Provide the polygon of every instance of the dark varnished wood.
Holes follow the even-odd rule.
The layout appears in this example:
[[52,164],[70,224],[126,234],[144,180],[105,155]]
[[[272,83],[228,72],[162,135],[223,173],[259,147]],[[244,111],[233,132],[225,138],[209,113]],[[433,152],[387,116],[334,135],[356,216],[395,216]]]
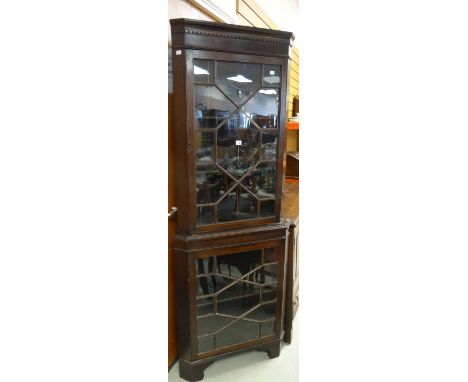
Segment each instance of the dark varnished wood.
[[299,288],[298,248],[299,222],[299,182],[286,182],[283,200],[282,219],[288,226],[288,244],[287,257],[288,265],[286,275],[286,282],[284,328],[285,332],[284,337],[284,342],[291,343],[292,339],[292,330],[293,320],[298,308]]
[[187,251],[204,250],[242,244],[253,244],[259,242],[263,242],[274,239],[284,239],[286,234],[284,230],[288,227],[284,224],[279,224],[279,223],[253,228],[240,228],[235,230],[215,232],[208,234],[181,235],[179,234],[174,236],[173,243],[174,249],[178,249]]
[[[185,19],[171,20],[173,46],[172,51],[174,82],[174,118],[176,133],[175,138],[178,143],[175,147],[175,155],[177,159],[176,171],[177,175],[176,179],[178,216],[177,232],[186,234],[203,233],[233,229],[248,226],[252,227],[279,222],[281,211],[282,182],[286,164],[286,156],[284,151],[287,113],[289,70],[289,50],[293,33],[267,29],[255,28]],[[196,225],[195,168],[195,147],[194,136],[193,59],[207,59],[247,63],[281,65],[281,75],[279,113],[277,134],[278,138],[278,150],[275,189],[275,217],[234,221],[205,225]],[[281,54],[276,54],[272,46],[281,47]]]
[[[285,307],[288,303],[286,282],[289,257],[288,242],[290,235],[290,222],[280,223],[286,157],[285,153],[286,111],[292,34],[287,32],[206,22],[197,20],[176,19],[171,21],[172,35],[172,58],[174,85],[173,109],[175,174],[177,217],[177,230],[172,242],[176,299],[179,364],[181,377],[191,381],[203,379],[203,371],[209,364],[223,356],[249,350],[266,350],[270,358],[279,357],[283,336]],[[197,225],[196,187],[195,172],[196,163],[195,146],[195,120],[193,59],[205,59],[246,63],[281,65],[281,76],[277,136],[277,152],[275,190],[268,191],[275,194],[274,216],[204,225]],[[196,275],[201,259],[213,256],[211,265],[216,263],[217,256],[228,254],[239,269],[246,252],[272,247],[278,255],[276,282],[276,305],[272,304],[271,320],[275,319],[275,327],[261,335],[262,326],[258,326],[258,337],[254,339],[221,347],[214,346],[198,352],[197,309],[197,287],[205,294],[208,289]]]
[[244,26],[208,22],[199,20],[183,19],[170,19],[172,30],[172,44],[173,48],[194,49],[236,53],[263,55],[273,57],[289,57],[294,37],[291,32],[287,32],[263,28],[255,28]]
[[215,255],[232,254],[258,249],[274,247],[278,248],[279,266],[277,288],[277,299],[275,335],[269,340],[278,340],[283,334],[284,305],[286,289],[287,247],[288,224],[277,224],[251,229],[241,229],[234,231],[219,232],[208,235],[175,235],[174,240],[174,250],[177,273],[176,274],[177,296],[177,322],[179,349],[180,358],[186,362],[191,362],[205,358],[209,359],[213,356],[227,353],[263,343],[266,339],[261,339],[250,342],[228,346],[222,349],[218,349],[201,356],[197,354],[196,299],[196,281],[195,270],[197,258]]
[[[173,260],[174,258],[172,248],[172,239],[175,233],[176,227],[176,216],[169,218],[168,225],[168,366],[170,367],[175,361],[177,357],[177,345],[176,322],[175,291],[174,268]],[[169,94],[168,101],[169,114],[168,127],[168,212],[175,204],[175,189],[174,152],[173,125],[172,120],[172,94]]]

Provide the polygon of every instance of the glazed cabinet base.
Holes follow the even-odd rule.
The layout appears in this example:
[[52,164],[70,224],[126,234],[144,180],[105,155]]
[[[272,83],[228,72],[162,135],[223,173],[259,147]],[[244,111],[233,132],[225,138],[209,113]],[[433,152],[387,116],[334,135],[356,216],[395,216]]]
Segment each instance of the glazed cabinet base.
[[178,271],[176,277],[178,342],[180,354],[180,374],[182,378],[193,381],[203,379],[203,369],[222,356],[248,350],[266,350],[272,359],[280,354],[283,330],[286,272],[287,262],[286,249],[288,234],[288,225],[274,224],[267,226],[201,235],[176,235],[174,246],[175,260]]

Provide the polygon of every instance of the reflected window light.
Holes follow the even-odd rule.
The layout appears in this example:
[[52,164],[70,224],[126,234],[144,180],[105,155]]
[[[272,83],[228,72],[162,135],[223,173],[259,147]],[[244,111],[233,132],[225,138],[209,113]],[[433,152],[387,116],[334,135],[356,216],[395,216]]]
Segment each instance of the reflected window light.
[[194,74],[197,75],[209,75],[210,73],[206,70],[195,65],[194,66]]
[[263,89],[259,90],[259,93],[270,95],[275,95],[277,94],[277,90],[273,89]]
[[279,83],[280,81],[280,77],[278,76],[266,76],[265,78],[264,76],[264,81],[270,84],[272,84]]
[[242,75],[238,74],[237,76],[233,77],[227,77],[228,80],[243,83],[250,83],[253,81],[247,78]]

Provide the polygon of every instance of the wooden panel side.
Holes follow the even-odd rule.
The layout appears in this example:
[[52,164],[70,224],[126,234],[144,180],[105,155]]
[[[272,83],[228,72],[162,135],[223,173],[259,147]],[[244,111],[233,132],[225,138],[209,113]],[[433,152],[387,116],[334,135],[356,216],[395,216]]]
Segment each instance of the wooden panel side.
[[[175,233],[175,217],[169,219],[168,224],[168,367],[173,363],[177,356],[177,351],[176,317],[174,279],[174,270],[172,244],[172,239]],[[175,179],[174,156],[173,120],[172,118],[173,98],[171,93],[168,96],[168,212],[174,206],[175,198]]]

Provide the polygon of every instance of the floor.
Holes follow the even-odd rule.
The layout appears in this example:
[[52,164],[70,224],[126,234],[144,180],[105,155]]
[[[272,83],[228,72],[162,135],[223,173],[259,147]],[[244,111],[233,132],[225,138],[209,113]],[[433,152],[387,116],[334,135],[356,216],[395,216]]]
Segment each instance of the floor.
[[[266,352],[254,351],[231,356],[217,361],[205,369],[203,381],[241,382],[256,381],[283,382],[295,382],[299,380],[298,371],[299,312],[293,322],[293,342],[289,345],[284,343],[280,356],[274,359],[269,359]],[[168,382],[185,381],[179,377],[179,373],[178,362],[169,371]]]

